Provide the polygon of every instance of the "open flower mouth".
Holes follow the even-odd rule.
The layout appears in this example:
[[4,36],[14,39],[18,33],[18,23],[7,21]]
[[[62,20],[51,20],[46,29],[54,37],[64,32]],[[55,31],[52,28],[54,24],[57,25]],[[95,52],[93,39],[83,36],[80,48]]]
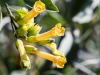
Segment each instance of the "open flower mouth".
[[46,7],[45,9],[45,4],[40,1],[37,1],[34,6],[33,9],[37,12],[41,12],[45,11]]
[[54,64],[56,64],[58,68],[63,68],[65,63],[66,63],[66,58],[62,57],[59,57],[56,63]]

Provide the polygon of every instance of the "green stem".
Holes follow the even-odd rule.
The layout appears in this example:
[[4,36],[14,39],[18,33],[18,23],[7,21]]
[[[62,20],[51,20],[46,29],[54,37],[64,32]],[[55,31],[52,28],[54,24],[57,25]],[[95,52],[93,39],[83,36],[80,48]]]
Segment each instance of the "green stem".
[[6,8],[11,20],[11,24],[13,32],[14,33],[16,32],[14,31],[18,28],[17,27],[14,21],[14,18],[10,10],[9,11],[9,7],[7,3],[6,4],[4,0],[2,0]]

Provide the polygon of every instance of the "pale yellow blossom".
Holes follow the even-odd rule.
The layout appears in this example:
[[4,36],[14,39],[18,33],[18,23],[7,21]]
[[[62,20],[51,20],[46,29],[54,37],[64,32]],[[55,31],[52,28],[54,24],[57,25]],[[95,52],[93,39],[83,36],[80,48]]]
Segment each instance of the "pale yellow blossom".
[[40,51],[36,48],[32,46],[28,46],[28,44],[25,49],[27,52],[36,54],[37,55],[41,57],[51,61],[59,68],[63,68],[65,63],[67,62],[66,58],[61,56],[57,56],[44,52]]
[[48,60],[52,61],[57,67],[58,68],[63,68],[65,63],[66,63],[66,58],[64,57],[59,56],[55,56],[51,54],[37,50],[35,53],[37,55]]
[[62,28],[60,23],[59,23],[57,24],[56,25],[56,26],[50,30],[44,33],[40,34],[36,36],[31,36],[27,38],[27,41],[31,43],[33,42],[37,42],[43,40],[53,37],[62,36],[64,35],[65,29],[63,26]]
[[44,12],[46,8],[44,3],[40,1],[36,1],[33,7],[33,8],[23,19],[25,22],[35,17],[39,14],[43,12],[43,10]]
[[44,3],[40,1],[39,1],[35,2],[35,3],[33,7],[33,10],[36,12],[40,13],[44,11],[45,11],[46,8]]
[[59,23],[57,24],[56,25],[56,26],[50,30],[37,36],[36,35],[36,40],[39,41],[41,40],[50,38],[56,36],[56,37],[59,36],[63,36],[65,31],[65,28],[60,26],[62,25]]

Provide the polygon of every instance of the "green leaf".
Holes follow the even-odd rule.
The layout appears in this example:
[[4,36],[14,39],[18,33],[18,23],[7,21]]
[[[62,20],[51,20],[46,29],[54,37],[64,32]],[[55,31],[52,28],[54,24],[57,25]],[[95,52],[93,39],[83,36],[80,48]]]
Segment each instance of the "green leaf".
[[54,27],[57,23],[61,23],[63,25],[67,24],[66,20],[59,14],[56,12],[47,12],[46,15],[45,15],[41,17],[43,19],[40,19],[39,24],[41,24],[46,25],[44,26],[50,29]]
[[[59,12],[58,8],[57,8],[51,0],[40,0],[46,5],[46,9],[52,11]],[[39,0],[24,0],[24,2],[32,7],[33,7],[34,3]]]
[[24,0],[20,0],[18,1],[25,4]]
[[1,3],[0,5],[0,32],[2,28],[2,14]]

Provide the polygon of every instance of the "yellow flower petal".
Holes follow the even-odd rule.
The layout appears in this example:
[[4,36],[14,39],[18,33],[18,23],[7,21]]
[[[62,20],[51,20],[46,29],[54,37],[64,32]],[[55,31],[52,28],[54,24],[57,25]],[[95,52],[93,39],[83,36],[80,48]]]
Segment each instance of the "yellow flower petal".
[[37,36],[36,37],[36,41],[38,41],[50,38],[54,36],[57,36],[55,37],[59,36],[63,36],[65,31],[65,28],[60,26],[62,25],[60,24],[59,22],[56,26],[49,31],[44,33]]
[[54,59],[55,62],[54,63],[56,64],[57,68],[63,68],[65,63],[67,62],[65,57],[57,57],[59,58],[55,61]]
[[36,1],[33,7],[33,9],[37,12],[41,13],[41,12],[45,11],[46,7],[45,9],[45,4],[44,3],[40,1]]
[[56,25],[52,30],[53,37],[54,36],[63,36],[65,31],[65,28],[60,26],[62,25],[59,23],[57,24]]

